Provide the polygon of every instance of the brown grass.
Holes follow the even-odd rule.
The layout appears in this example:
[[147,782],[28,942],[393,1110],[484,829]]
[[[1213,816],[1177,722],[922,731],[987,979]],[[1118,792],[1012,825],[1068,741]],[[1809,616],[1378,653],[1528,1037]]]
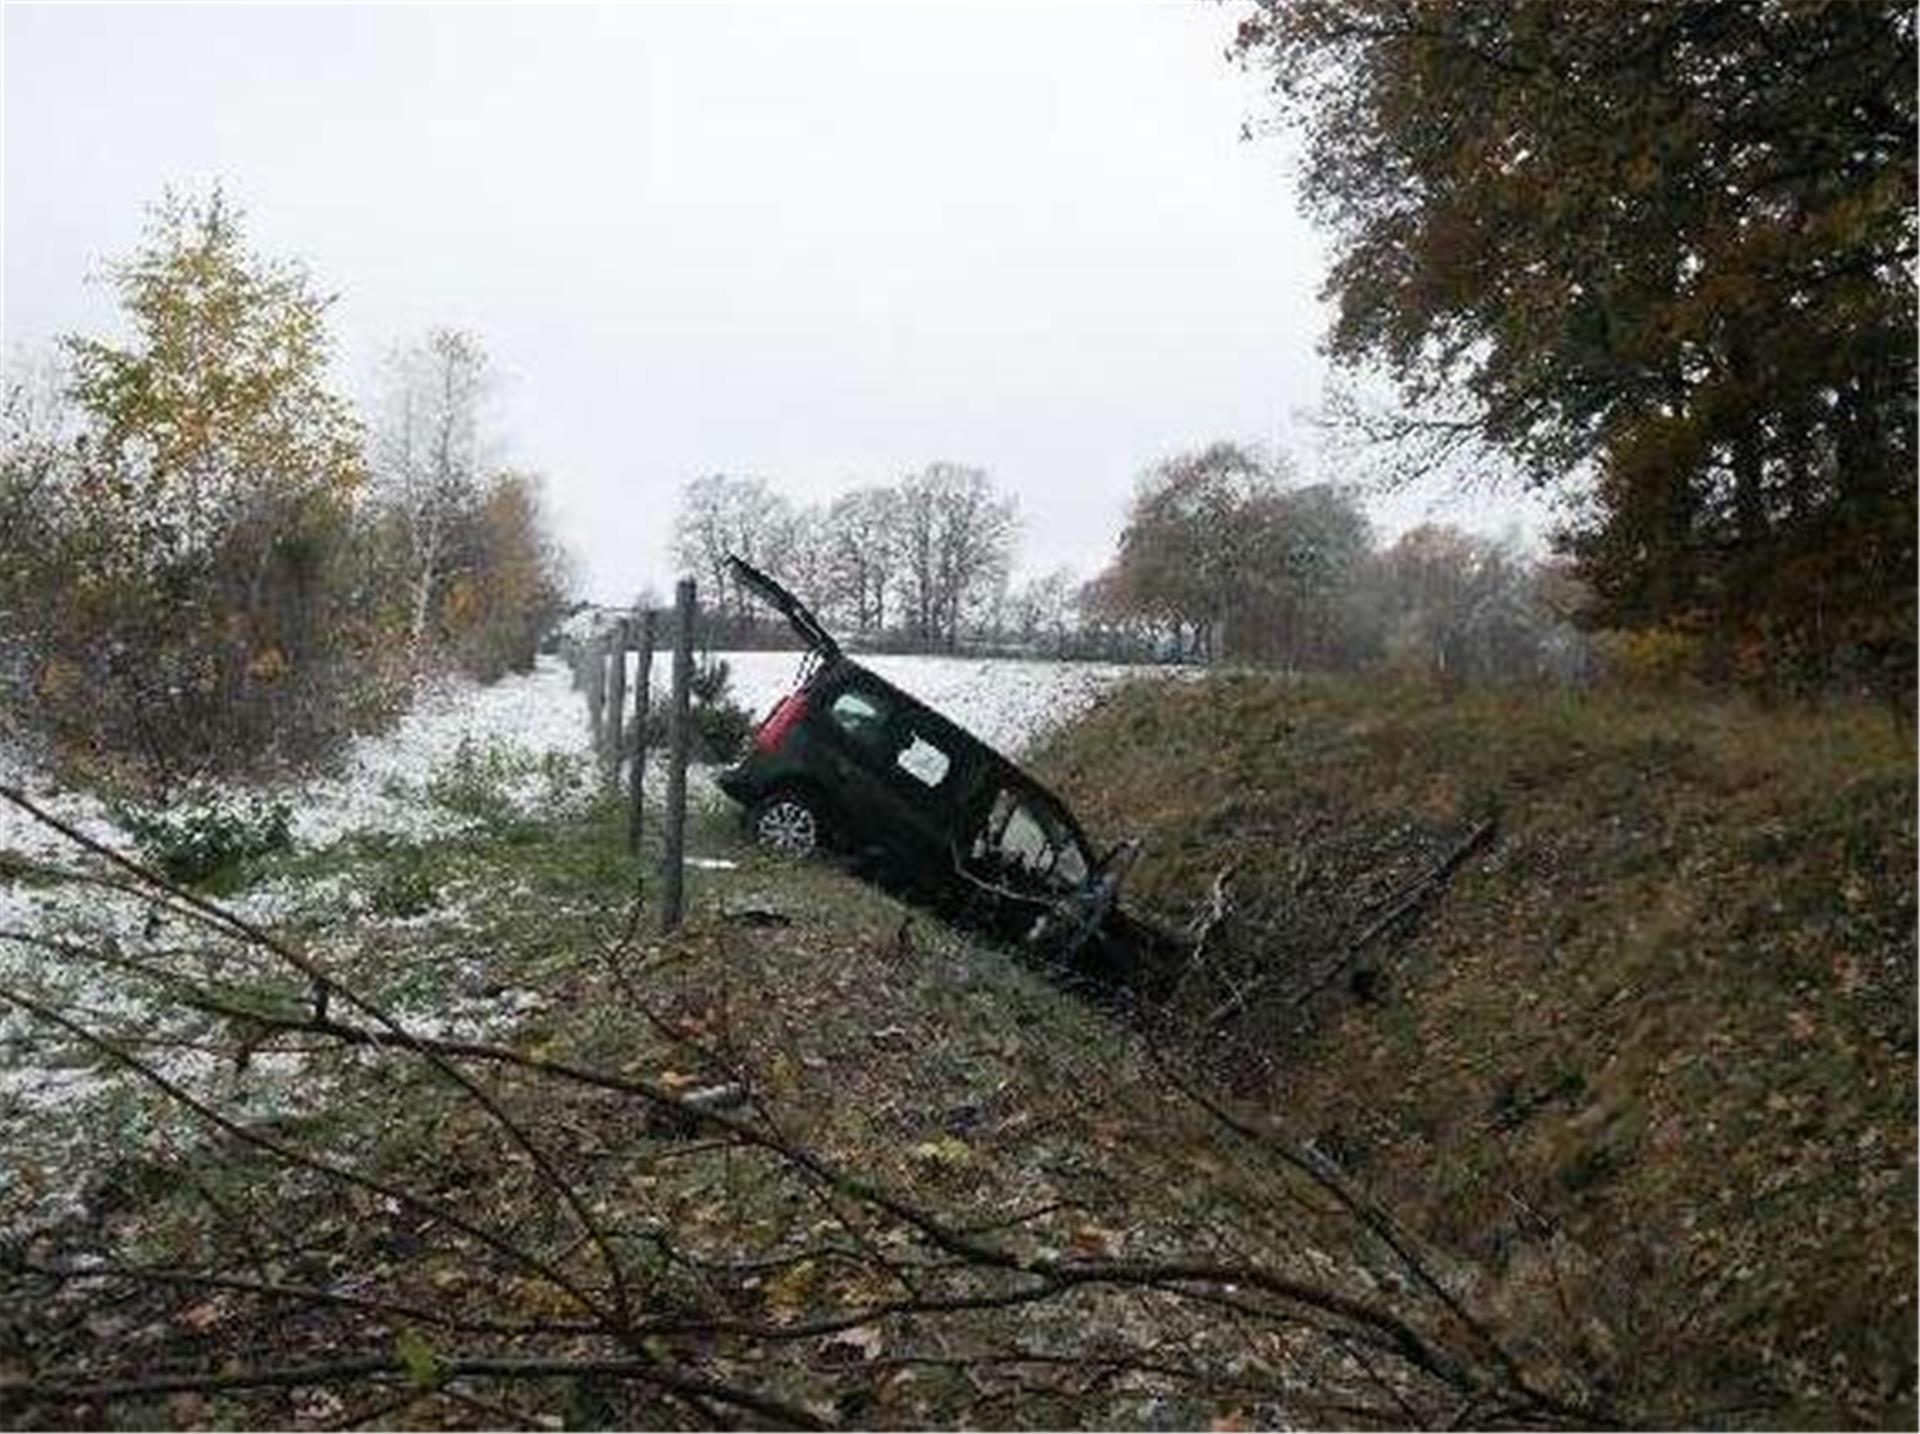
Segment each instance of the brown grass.
[[[1101,837],[1144,836],[1132,900],[1180,920],[1200,906],[1217,871],[1238,864],[1229,954],[1237,986],[1267,981],[1237,1020],[1240,1053],[1278,1056],[1279,1103],[1294,1123],[1432,1237],[1474,1262],[1479,1302],[1655,1422],[1911,1427],[1914,1419],[1915,1273],[1914,749],[1911,734],[1874,709],[1764,711],[1734,702],[1556,691],[1470,695],[1241,675],[1120,691],[1035,758]],[[1499,817],[1500,840],[1461,869],[1435,905],[1323,1000],[1296,1011],[1289,1000],[1383,899],[1483,815]]]

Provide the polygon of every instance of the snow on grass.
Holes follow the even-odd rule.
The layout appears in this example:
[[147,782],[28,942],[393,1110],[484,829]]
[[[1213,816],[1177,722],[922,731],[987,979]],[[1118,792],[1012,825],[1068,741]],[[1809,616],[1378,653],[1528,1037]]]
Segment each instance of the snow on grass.
[[323,847],[353,832],[378,832],[411,839],[429,838],[464,823],[428,795],[435,776],[455,772],[475,754],[519,760],[521,785],[536,789],[527,778],[547,754],[584,762],[590,756],[585,701],[572,690],[569,671],[557,658],[541,657],[532,673],[511,675],[487,687],[453,679],[426,689],[393,730],[354,742],[339,775],[308,783],[294,793],[293,837],[302,846]]
[[[591,797],[599,778],[590,745],[585,701],[561,660],[543,656],[533,671],[486,686],[451,680],[426,688],[394,729],[355,741],[331,773],[265,793],[290,808],[290,834],[297,849],[324,850],[349,836],[375,834],[415,844],[451,836],[507,816],[564,817]],[[23,1011],[0,1012],[0,1142],[16,1151],[18,1169],[0,1172],[0,1227],[74,1210],[81,1180],[131,1115],[125,1076],[95,1062],[64,1065]],[[127,980],[88,961],[62,959],[21,936],[98,943],[133,952],[182,937],[177,920],[156,926],[140,898],[80,882],[49,882],[0,864],[0,933],[0,980],[89,1015],[89,1023],[141,1030],[158,1018],[150,982]],[[1147,670],[1109,665],[863,654],[859,661],[1004,752],[1018,752],[1043,730],[1084,710],[1106,689]],[[330,927],[345,917],[357,932],[403,929],[430,946],[468,925],[491,894],[441,891],[428,912],[381,916],[352,872],[338,871],[296,881],[280,875],[222,899],[228,907],[271,928],[323,916]],[[539,1009],[540,997],[519,987],[501,988],[462,963],[451,980],[394,1007],[410,1024],[432,1034],[486,1037]],[[0,780],[109,848],[137,855],[134,842],[98,796],[60,786],[18,750],[0,747]],[[12,803],[0,802],[0,853],[16,863],[99,871],[99,863]],[[794,685],[802,660],[796,652],[726,652],[735,699],[760,718]],[[262,1116],[317,1100],[296,1057],[261,1052],[239,1105],[250,1115]],[[224,1077],[207,1053],[183,1048],[151,1056],[170,1077],[202,1090]],[[709,772],[694,771],[688,787],[695,803],[723,803]],[[192,798],[213,808],[261,795],[241,788],[213,789]],[[661,653],[652,676],[656,704],[670,689],[670,654]],[[664,783],[664,762],[649,765],[649,791]]]
[[[591,756],[585,702],[560,659],[543,656],[534,669],[485,687],[453,679],[427,687],[393,730],[354,742],[337,772],[272,792],[290,805],[292,836],[302,848],[321,849],[350,834],[369,832],[422,841],[470,827],[485,817],[459,808],[460,779],[495,783],[513,806],[528,814],[547,814],[591,785]],[[1042,731],[1079,713],[1118,682],[1159,670],[1103,664],[926,656],[862,655],[860,662],[1004,752],[1017,753]],[[97,797],[55,787],[15,754],[0,749],[0,781],[25,788],[34,800],[96,839],[124,849],[129,840]],[[792,687],[801,663],[795,652],[721,652],[731,671],[734,698],[758,718]],[[0,806],[0,848],[43,862],[72,857],[72,844],[8,803]],[[670,688],[670,654],[659,653],[652,674],[657,702]],[[0,885],[0,923],[10,922],[19,895],[8,884]],[[649,776],[664,775],[655,761]]]
[[[114,846],[127,846],[128,837],[111,818],[104,803],[91,794],[58,786],[15,750],[0,747],[0,783],[21,791],[39,807],[92,839]],[[0,799],[0,853],[15,862],[40,866],[70,864],[78,848],[68,839],[12,803]],[[74,897],[72,888],[51,888],[11,875],[0,864],[0,930],[43,930],[53,916],[68,908]],[[96,892],[91,897],[103,916],[111,914],[118,925],[131,909],[127,901]]]

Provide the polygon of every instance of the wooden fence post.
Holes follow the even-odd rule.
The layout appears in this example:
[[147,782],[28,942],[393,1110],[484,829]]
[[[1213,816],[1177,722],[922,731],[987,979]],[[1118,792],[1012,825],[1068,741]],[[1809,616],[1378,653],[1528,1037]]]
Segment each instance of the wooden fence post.
[[686,808],[686,772],[689,743],[689,693],[692,671],[692,642],[695,613],[695,589],[693,579],[683,577],[676,587],[676,621],[671,704],[669,711],[669,760],[663,849],[661,861],[662,893],[659,927],[664,934],[676,931],[681,923],[684,906],[684,835]]
[[631,627],[629,619],[622,617],[616,622],[608,674],[606,749],[605,757],[608,787],[615,792],[619,792],[622,762],[626,747],[625,707],[626,703],[626,654],[631,644]]
[[603,749],[603,741],[606,667],[604,657],[606,643],[603,637],[595,637],[587,648],[585,665],[586,671],[585,691],[590,731],[590,749],[597,758]]
[[635,728],[630,775],[628,842],[631,852],[638,854],[641,842],[644,796],[644,778],[648,745],[648,728],[650,716],[651,667],[655,642],[656,613],[649,607],[640,616],[638,664],[635,681]]

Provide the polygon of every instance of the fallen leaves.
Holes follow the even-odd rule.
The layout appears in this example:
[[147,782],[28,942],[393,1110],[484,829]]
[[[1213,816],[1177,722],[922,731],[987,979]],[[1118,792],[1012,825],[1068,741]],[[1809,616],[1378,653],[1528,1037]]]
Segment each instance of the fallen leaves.
[[769,1318],[780,1324],[793,1323],[808,1311],[821,1278],[818,1263],[810,1259],[797,1262],[774,1275],[762,1285],[761,1296]]
[[1114,1231],[1096,1224],[1087,1223],[1077,1226],[1070,1234],[1069,1247],[1073,1253],[1085,1258],[1110,1259],[1117,1256],[1120,1246],[1120,1236]]
[[[292,1401],[297,1420],[302,1425],[325,1427],[334,1425],[345,1412],[345,1403],[338,1394],[326,1387],[299,1388],[293,1392]],[[190,1427],[190,1423],[201,1422],[197,1419],[192,1421],[176,1421],[180,1427]]]
[[973,1162],[973,1151],[964,1141],[952,1135],[945,1135],[937,1139],[923,1142],[912,1147],[908,1153],[911,1159],[920,1165],[936,1169],[952,1169],[967,1166]]
[[193,1305],[175,1316],[175,1321],[180,1327],[195,1333],[204,1333],[221,1320],[225,1313],[223,1301],[216,1297]]

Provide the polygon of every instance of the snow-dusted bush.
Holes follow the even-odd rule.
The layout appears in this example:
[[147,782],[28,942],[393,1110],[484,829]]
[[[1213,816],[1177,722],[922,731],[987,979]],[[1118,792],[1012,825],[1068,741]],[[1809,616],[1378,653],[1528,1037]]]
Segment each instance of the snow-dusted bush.
[[163,807],[124,803],[115,808],[115,819],[134,839],[143,855],[176,881],[198,884],[291,844],[291,809],[287,803],[252,794],[196,789],[183,798]]

